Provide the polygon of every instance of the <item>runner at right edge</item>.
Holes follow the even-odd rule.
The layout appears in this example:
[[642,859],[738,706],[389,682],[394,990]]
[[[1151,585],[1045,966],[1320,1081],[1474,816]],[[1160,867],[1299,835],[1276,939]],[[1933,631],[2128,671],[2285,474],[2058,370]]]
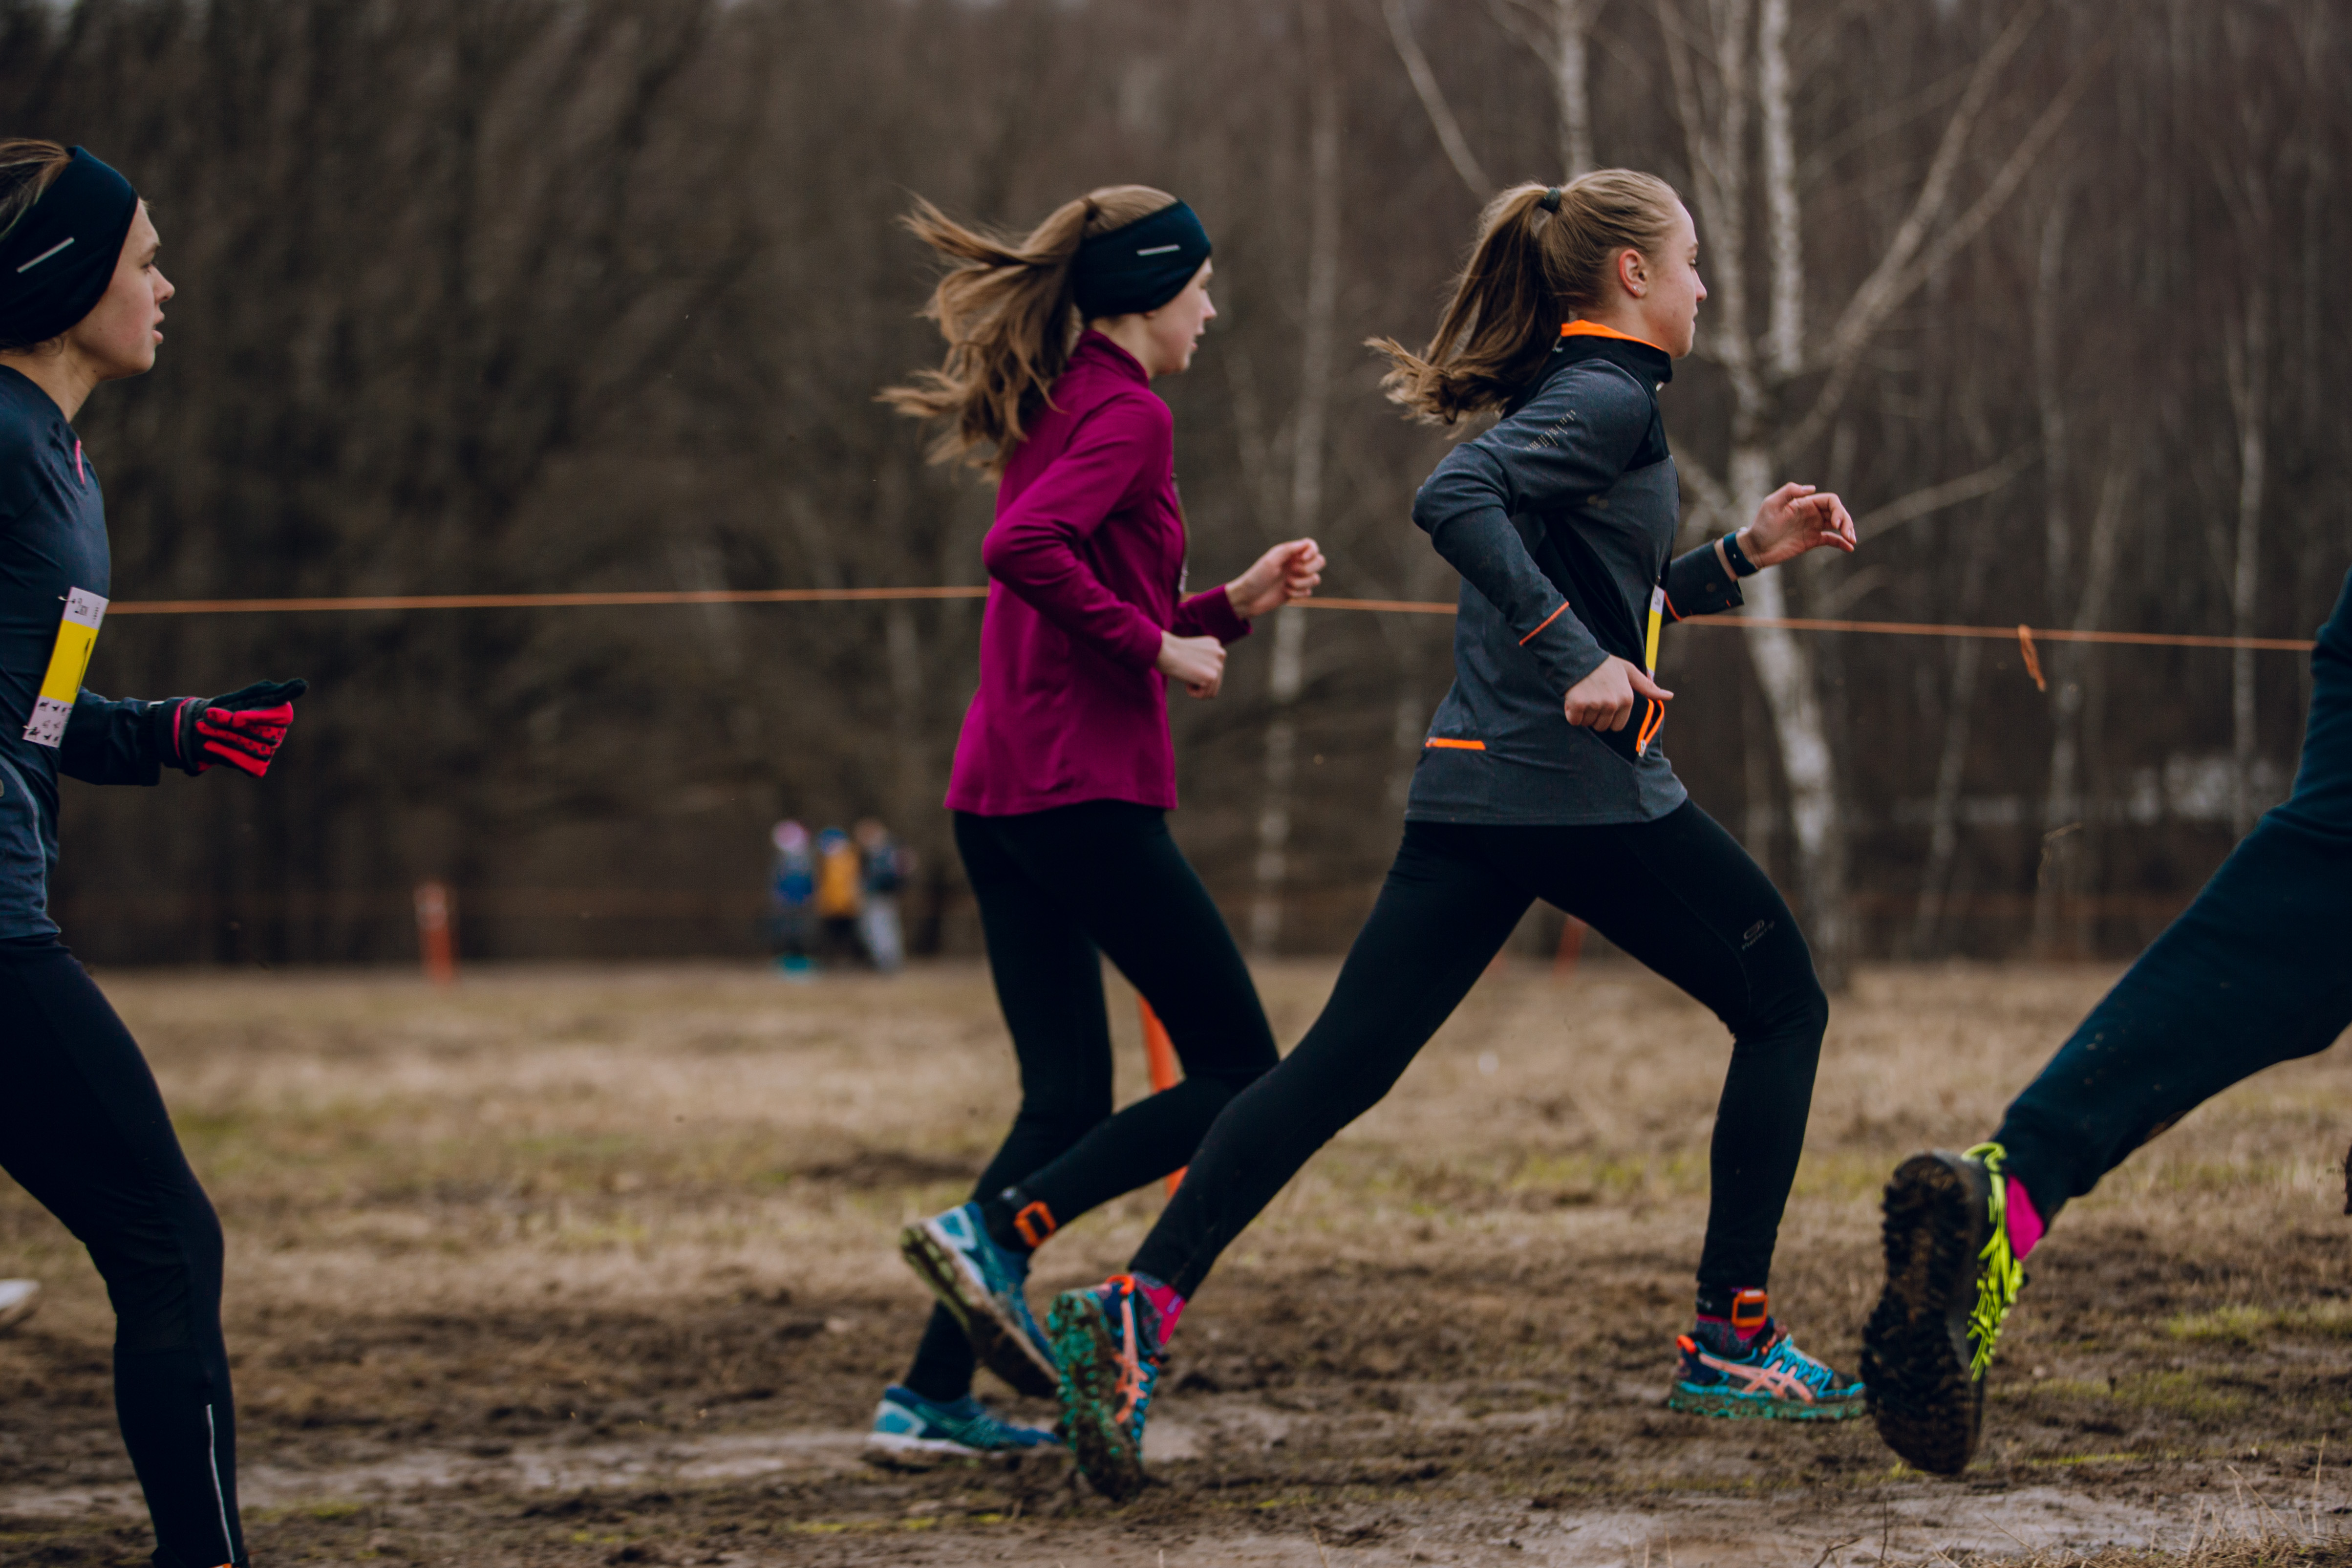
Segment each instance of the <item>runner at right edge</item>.
[[2325,1051],[2352,1023],[2352,574],[2348,574],[2312,654],[2313,692],[2298,772],[2290,799],[2268,812],[2222,864],[2191,904],[2137,960],[2008,1110],[1992,1140],[1959,1153],[1940,1151],[1915,1155],[1896,1169],[1885,1194],[1885,1284],[1864,1335],[1863,1368],[1878,1431],[1898,1456],[1925,1471],[1954,1475],[1966,1468],[1979,1441],[1986,1374],[2006,1317],[2024,1283],[2022,1263],[2065,1205],[2205,1100],[2267,1067]]
[[1828,1008],[1803,937],[1780,894],[1736,841],[1688,799],[1656,740],[1670,694],[1654,681],[1660,623],[1738,606],[1739,578],[1822,546],[1853,549],[1853,521],[1836,498],[1791,483],[1772,493],[1740,533],[1672,558],[1682,510],[1656,395],[1693,343],[1702,286],[1693,220],[1668,184],[1645,174],[1605,169],[1562,187],[1525,184],[1493,200],[1430,347],[1419,355],[1387,339],[1389,395],[1417,418],[1440,425],[1497,410],[1499,423],[1452,450],[1418,492],[1412,518],[1460,575],[1454,683],[1435,714],[1412,787],[1401,849],[1322,1015],[1295,1051],[1223,1108],[1127,1273],[1056,1298],[1049,1315],[1066,1438],[1093,1487],[1116,1500],[1142,1487],[1141,1438],[1165,1343],[1218,1256],[1324,1143],[1381,1100],[1465,995],[1538,898],[1574,915],[1712,1009],[1732,1032],[1732,1050],[1711,1148],[1711,1201],[1692,1326],[1659,1347],[1672,1359],[1668,1403],[1700,1415],[1839,1420],[1863,1413],[1861,1387],[1801,1352],[1769,1314],[1766,1287],[1779,1226],[1801,1152]]

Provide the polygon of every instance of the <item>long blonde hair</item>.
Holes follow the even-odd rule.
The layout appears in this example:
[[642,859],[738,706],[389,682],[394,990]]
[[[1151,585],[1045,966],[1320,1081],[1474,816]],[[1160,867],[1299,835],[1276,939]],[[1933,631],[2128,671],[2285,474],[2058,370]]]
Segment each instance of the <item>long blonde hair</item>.
[[[1568,314],[1601,302],[1613,256],[1629,247],[1653,257],[1674,229],[1680,198],[1666,182],[1637,171],[1607,168],[1588,174],[1562,188],[1526,183],[1505,190],[1485,207],[1470,258],[1457,278],[1433,338],[1418,355],[1389,337],[1366,341],[1394,365],[1381,383],[1388,395],[1423,423],[1445,424],[1506,403],[1533,377]],[[1546,211],[1545,197],[1551,189],[1559,190],[1557,212]]]
[[909,383],[884,388],[879,399],[911,417],[949,422],[930,448],[931,461],[961,459],[997,475],[1064,368],[1080,328],[1074,300],[1073,265],[1081,243],[1175,205],[1175,197],[1151,187],[1129,184],[1098,188],[1057,208],[1024,237],[993,234],[958,223],[922,197],[902,222],[953,266],[939,280],[922,313],[938,323],[949,347],[941,367],[917,373]]

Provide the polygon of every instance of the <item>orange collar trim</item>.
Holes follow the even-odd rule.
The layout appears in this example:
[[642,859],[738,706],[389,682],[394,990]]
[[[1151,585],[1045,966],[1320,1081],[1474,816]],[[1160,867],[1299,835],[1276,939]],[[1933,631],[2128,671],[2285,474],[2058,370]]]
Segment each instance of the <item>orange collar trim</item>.
[[1599,323],[1581,320],[1574,320],[1562,324],[1560,337],[1593,336],[1639,343],[1665,353],[1662,346],[1649,341]]

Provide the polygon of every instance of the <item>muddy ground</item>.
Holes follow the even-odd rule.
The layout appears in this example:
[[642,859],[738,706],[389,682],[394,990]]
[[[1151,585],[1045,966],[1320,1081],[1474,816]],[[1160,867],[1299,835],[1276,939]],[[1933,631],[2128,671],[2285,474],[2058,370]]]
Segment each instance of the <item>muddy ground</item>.
[[[1983,1459],[1956,1483],[1902,1471],[1864,1424],[1806,1430],[1697,1422],[1660,1405],[1703,1221],[1706,1139],[1726,1047],[1715,1020],[1637,969],[1596,963],[1565,984],[1526,966],[1489,977],[1388,1102],[1332,1146],[1228,1257],[1187,1317],[1152,1428],[1160,1486],[1118,1510],[1075,1488],[1061,1460],[892,1474],[861,1463],[857,1440],[882,1384],[901,1370],[927,1302],[892,1254],[897,1226],[959,1197],[1012,1109],[1011,1063],[982,971],[963,965],[792,986],[747,968],[477,972],[446,994],[398,974],[101,975],[148,1049],[230,1236],[228,1327],[239,1385],[247,1528],[259,1563],[1876,1563],[2273,1538],[2328,1542],[2352,1502],[2352,1300],[2339,1154],[2352,1132],[2352,1081],[2337,1055],[2275,1070],[2199,1111],[2069,1214],[2042,1252],[2003,1349]],[[1838,1008],[1774,1288],[1776,1308],[1806,1344],[1850,1368],[1874,1278],[1874,1199],[1887,1170],[1916,1147],[1973,1142],[2111,976],[2098,969],[1940,968],[1870,971]],[[47,1281],[44,1310],[0,1345],[0,1563],[142,1563],[147,1538],[110,1415],[104,1292],[68,1236],[0,1177],[0,1272]],[[1041,1259],[1041,1293],[1120,1264],[1160,1204],[1147,1192],[1075,1226]],[[1296,1040],[1329,985],[1331,965],[1299,963],[1262,972],[1280,1037]],[[1118,994],[1126,1091],[1142,1087],[1130,1005]]]

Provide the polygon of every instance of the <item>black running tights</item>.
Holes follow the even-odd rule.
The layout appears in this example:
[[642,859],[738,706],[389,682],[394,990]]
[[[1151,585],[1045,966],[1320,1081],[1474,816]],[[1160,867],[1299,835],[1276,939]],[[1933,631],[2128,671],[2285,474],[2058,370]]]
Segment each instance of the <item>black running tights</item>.
[[[1186,1165],[1218,1112],[1277,1060],[1276,1047],[1245,963],[1221,914],[1170,835],[1162,811],[1125,802],[1098,801],[1012,817],[956,814],[955,838],[979,907],[992,973],[1019,1065],[1023,1100],[1010,1131],[974,1189],[980,1198],[1017,1184],[1061,1226],[1104,1202]],[[1139,989],[1166,1026],[1185,1074],[1181,1083],[1113,1112],[1113,1053],[1100,963],[1105,955]],[[929,1321],[907,1384],[928,1399],[952,1400],[969,1390],[974,1362],[964,1336],[942,1308]]]
[[83,1242],[106,1283],[117,1320],[113,1373],[118,1419],[158,1534],[157,1568],[207,1568],[245,1560],[236,1498],[234,1416],[228,1368],[219,1321],[224,1244],[215,1212],[184,1159],[152,1074],[133,1040],[97,985],[54,937],[0,942],[0,1166]]
[[1183,1182],[1131,1264],[1190,1298],[1222,1252],[1323,1144],[1386,1094],[1489,964],[1533,900],[1539,898],[1577,917],[1713,1010],[1733,1032],[1733,1047],[1711,1142],[1711,1209],[1698,1273],[1702,1300],[1766,1285],[1780,1222],[1801,1152],[1828,1007],[1798,924],[1769,879],[1730,836],[1692,803],[1652,823],[1591,826],[1511,826],[1407,823],[1401,849],[1321,1016],[1288,1058],[1232,1102],[1210,1130]]

